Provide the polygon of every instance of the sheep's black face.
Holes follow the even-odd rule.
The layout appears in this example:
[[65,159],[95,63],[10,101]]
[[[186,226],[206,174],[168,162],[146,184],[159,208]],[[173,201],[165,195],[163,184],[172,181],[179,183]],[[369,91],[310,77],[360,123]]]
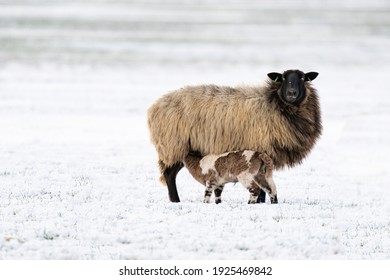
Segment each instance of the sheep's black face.
[[282,74],[273,72],[268,74],[268,77],[272,79],[273,81],[281,83],[281,98],[286,102],[298,106],[306,98],[306,93],[305,82],[309,82],[313,80],[318,76],[318,72],[309,72],[305,74],[301,71],[297,70],[287,70]]

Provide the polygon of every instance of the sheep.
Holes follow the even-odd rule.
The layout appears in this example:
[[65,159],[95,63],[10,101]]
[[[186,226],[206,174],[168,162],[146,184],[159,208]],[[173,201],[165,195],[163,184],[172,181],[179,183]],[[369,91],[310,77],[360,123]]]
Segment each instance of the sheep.
[[[312,149],[322,133],[322,129],[320,107],[317,93],[311,83],[317,76],[318,72],[311,72],[305,73],[299,70],[288,70],[282,73],[272,72],[268,74],[269,80],[262,86],[250,86],[232,87],[212,85],[188,86],[169,93],[158,99],[148,110],[148,126],[150,133],[150,139],[158,154],[158,164],[160,171],[160,181],[167,185],[170,202],[180,202],[176,184],[176,176],[183,166],[183,161],[190,151],[199,151],[202,155],[215,154],[220,154],[231,151],[244,150],[263,152],[270,156],[276,169],[280,169],[286,166],[291,167],[300,164]],[[263,193],[259,198],[258,202],[263,202]]]
[[269,194],[272,205],[278,203],[276,189],[272,176],[273,164],[271,158],[266,154],[253,151],[234,151],[218,155],[211,154],[203,157],[200,155],[192,152],[187,155],[184,160],[184,165],[189,171],[192,176],[199,182],[206,187],[205,191],[204,202],[209,203],[212,192],[214,191],[216,204],[221,203],[221,194],[226,183],[233,182],[240,182],[245,188],[249,190],[250,194],[248,203],[253,204],[257,202],[261,189]]

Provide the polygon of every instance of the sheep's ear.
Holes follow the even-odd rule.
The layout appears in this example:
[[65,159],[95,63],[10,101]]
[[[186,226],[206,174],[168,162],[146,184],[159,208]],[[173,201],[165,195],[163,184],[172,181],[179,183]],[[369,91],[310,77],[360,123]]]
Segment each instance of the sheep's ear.
[[279,81],[280,83],[282,80],[282,74],[274,72],[269,73],[267,74],[269,78],[275,82]]
[[305,81],[311,81],[315,79],[318,75],[320,73],[314,72],[307,72],[309,73],[305,73]]

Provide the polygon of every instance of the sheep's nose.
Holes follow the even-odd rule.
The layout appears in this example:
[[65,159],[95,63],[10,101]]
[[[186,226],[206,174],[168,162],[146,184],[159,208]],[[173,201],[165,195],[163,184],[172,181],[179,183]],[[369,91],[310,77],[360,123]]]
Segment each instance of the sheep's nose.
[[289,90],[288,88],[288,94],[291,95],[295,95],[296,94],[296,90],[294,88],[290,88]]

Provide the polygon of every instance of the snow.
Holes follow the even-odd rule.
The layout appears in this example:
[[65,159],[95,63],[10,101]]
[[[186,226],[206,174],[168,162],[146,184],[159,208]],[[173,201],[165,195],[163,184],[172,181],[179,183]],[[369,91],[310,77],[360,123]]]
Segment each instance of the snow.
[[[154,1],[140,1],[52,1],[4,1],[0,10],[0,129],[0,259],[386,259],[390,258],[389,147],[390,102],[387,86],[390,70],[389,1],[328,1],[325,8],[323,1],[225,1],[197,1]],[[219,205],[202,203],[205,189],[184,170],[179,173],[178,182],[181,204],[169,203],[166,188],[158,183],[157,154],[150,143],[146,122],[146,109],[162,94],[188,84],[214,83],[228,85],[263,83],[268,72],[295,68],[321,73],[313,84],[318,88],[323,112],[324,134],[310,155],[300,167],[275,172],[279,204],[246,205],[248,192],[238,184],[226,186]]]

